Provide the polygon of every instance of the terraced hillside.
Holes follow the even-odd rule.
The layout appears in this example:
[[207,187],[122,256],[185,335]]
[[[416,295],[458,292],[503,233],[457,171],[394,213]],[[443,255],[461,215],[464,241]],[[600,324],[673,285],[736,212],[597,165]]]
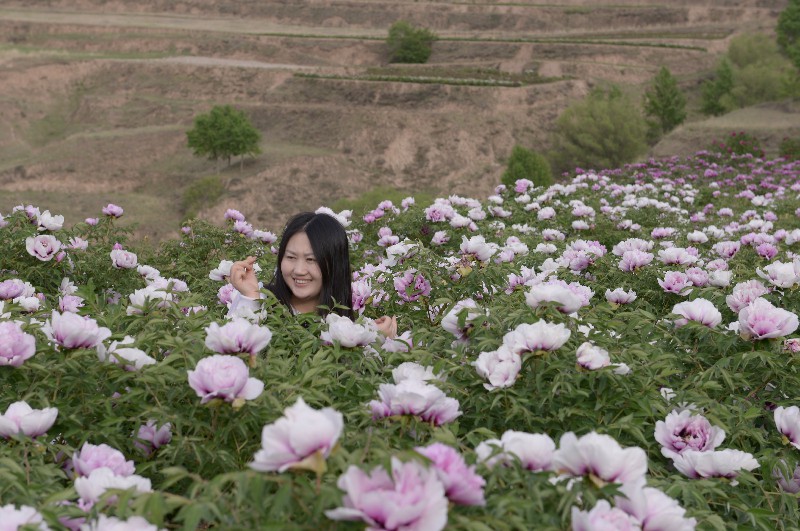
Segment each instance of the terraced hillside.
[[[637,90],[664,64],[690,89],[710,73],[731,36],[742,31],[771,30],[785,1],[617,2],[610,4],[574,0],[556,5],[527,2],[444,2],[201,0],[36,1],[6,0],[0,8],[0,213],[25,200],[53,209],[74,220],[110,201],[124,205],[143,223],[138,235],[159,238],[174,232],[184,214],[182,202],[188,187],[204,176],[220,174],[226,190],[217,204],[200,209],[200,215],[217,220],[226,207],[237,207],[266,228],[277,229],[289,213],[356,196],[377,185],[405,190],[484,195],[495,186],[512,145],[543,146],[559,112],[599,82],[612,81]],[[195,116],[217,104],[232,104],[245,110],[263,134],[262,156],[228,168],[193,157],[185,145],[185,133]],[[383,40],[390,25],[401,18],[431,28],[440,36],[429,64],[420,66],[389,65]]]

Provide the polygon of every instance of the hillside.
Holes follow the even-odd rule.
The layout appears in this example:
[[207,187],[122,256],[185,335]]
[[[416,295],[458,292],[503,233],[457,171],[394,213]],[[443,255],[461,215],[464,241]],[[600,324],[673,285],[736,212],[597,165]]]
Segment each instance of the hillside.
[[[289,213],[357,195],[377,185],[390,186],[413,193],[423,191],[485,195],[496,184],[512,145],[542,146],[559,112],[599,82],[612,81],[636,89],[665,64],[691,89],[709,73],[734,33],[772,28],[785,1],[630,2],[563,1],[560,6],[499,2],[255,1],[153,0],[145,3],[120,0],[15,2],[6,1],[0,9],[0,65],[5,74],[0,89],[0,213],[25,200],[81,220],[111,200],[124,206],[142,225],[137,235],[160,239],[175,232],[182,217],[181,204],[186,187],[201,177],[220,172],[227,192],[219,203],[199,213],[216,221],[225,208],[236,207],[266,228],[277,229]],[[263,156],[226,168],[193,157],[185,145],[185,133],[196,115],[217,104],[231,104],[246,110],[263,134]],[[424,25],[440,34],[430,63],[420,67],[388,66],[383,40],[389,26],[400,18]],[[464,78],[511,79],[520,86],[463,86]],[[677,154],[696,148],[696,138],[670,148]],[[429,77],[446,78],[444,83],[419,83]],[[403,81],[371,81],[388,76]]]

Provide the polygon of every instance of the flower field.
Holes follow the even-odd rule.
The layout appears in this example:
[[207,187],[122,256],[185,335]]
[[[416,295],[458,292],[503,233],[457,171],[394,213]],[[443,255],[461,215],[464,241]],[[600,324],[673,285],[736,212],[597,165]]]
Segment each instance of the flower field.
[[[175,240],[136,249],[117,222],[125,207],[111,204],[81,223],[23,204],[0,218],[0,528],[61,529],[367,529],[411,530],[600,529],[798,529],[800,480],[800,293],[800,163],[701,152],[689,159],[654,160],[612,171],[579,173],[545,190],[523,179],[487,198],[443,197],[430,204],[383,202],[370,212],[330,212],[346,227],[351,243],[355,321],[337,316],[294,315],[267,292],[260,308],[231,304],[236,297],[226,279],[232,261],[257,255],[261,281],[271,280],[280,227],[255,228],[236,210],[227,211],[224,228],[192,221]],[[399,336],[382,337],[371,320],[385,314],[398,316]]]

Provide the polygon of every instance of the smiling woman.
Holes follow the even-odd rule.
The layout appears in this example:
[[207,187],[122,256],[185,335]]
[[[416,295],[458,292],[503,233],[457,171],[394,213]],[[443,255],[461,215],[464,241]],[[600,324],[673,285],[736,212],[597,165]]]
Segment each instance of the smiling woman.
[[[288,221],[279,244],[277,260],[279,268],[271,282],[266,286],[278,299],[295,313],[309,313],[316,312],[323,317],[330,312],[353,319],[351,281],[352,277],[349,256],[349,245],[345,230],[335,218],[323,213],[304,212],[295,215]],[[256,258],[249,257],[245,260],[234,263],[230,273],[230,283],[245,297],[258,300],[260,293],[254,269]],[[390,338],[396,335],[396,317],[383,316],[375,321],[380,331]]]

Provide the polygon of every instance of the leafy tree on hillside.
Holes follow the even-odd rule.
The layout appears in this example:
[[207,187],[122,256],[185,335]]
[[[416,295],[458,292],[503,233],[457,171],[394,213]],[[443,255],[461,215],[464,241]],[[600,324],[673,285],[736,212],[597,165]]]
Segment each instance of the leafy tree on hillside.
[[729,60],[726,58],[720,62],[716,72],[715,78],[704,83],[703,87],[702,104],[701,110],[706,114],[717,116],[725,113],[733,109],[734,107],[730,94],[734,87],[733,70]]
[[558,171],[567,171],[576,167],[589,168],[615,168],[632,161],[646,151],[647,147],[645,140],[647,125],[641,113],[631,100],[615,86],[608,90],[595,89],[587,98],[568,107],[557,120],[554,140],[555,148],[552,154],[552,160]]
[[677,81],[668,68],[663,66],[653,80],[650,88],[645,92],[644,103],[645,114],[654,120],[649,122],[651,130],[650,136],[654,139],[671,131],[686,119],[686,98],[678,87]]
[[400,63],[426,63],[432,52],[432,44],[437,38],[435,34],[424,28],[416,28],[406,21],[398,21],[393,24],[389,31],[387,42],[390,54],[390,61]]
[[213,160],[226,158],[229,165],[232,156],[256,155],[260,153],[259,143],[262,135],[252,124],[245,114],[228,105],[213,107],[210,112],[196,116],[194,123],[194,127],[187,132],[188,147],[198,156],[206,156]]
[[800,0],[790,0],[788,5],[780,15],[778,21],[776,29],[778,45],[783,53],[791,60],[798,69],[800,69]]
[[520,179],[528,179],[532,181],[535,186],[550,186],[553,182],[550,166],[546,158],[540,154],[518,145],[513,147],[507,168],[501,177],[501,182],[506,185],[513,188],[516,181]]

